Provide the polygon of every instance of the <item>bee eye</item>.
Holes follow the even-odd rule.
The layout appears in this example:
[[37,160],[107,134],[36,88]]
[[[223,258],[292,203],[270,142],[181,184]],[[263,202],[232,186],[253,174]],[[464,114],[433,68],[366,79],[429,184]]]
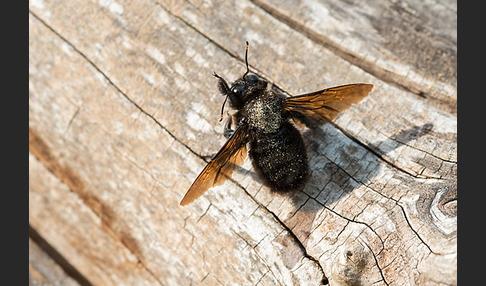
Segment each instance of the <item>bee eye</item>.
[[241,94],[245,91],[245,87],[241,86],[235,86],[232,90],[232,92],[237,94]]
[[248,81],[250,85],[253,85],[257,84],[259,79],[258,78],[256,75],[251,75],[247,76],[247,81]]

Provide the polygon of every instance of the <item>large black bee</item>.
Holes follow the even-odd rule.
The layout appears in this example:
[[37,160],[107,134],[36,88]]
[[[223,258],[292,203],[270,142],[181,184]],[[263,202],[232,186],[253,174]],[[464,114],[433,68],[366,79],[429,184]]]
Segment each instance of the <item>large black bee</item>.
[[[246,72],[230,86],[224,79],[215,73],[213,74],[218,80],[218,86],[221,93],[226,97],[221,110],[221,120],[223,116],[224,105],[229,97],[231,107],[237,111],[235,115],[230,116],[225,125],[224,135],[228,140],[202,171],[191,186],[179,205],[187,205],[199,197],[210,188],[222,184],[231,177],[234,169],[242,164],[246,156],[248,143],[250,156],[254,168],[263,182],[277,192],[289,192],[303,187],[309,177],[307,153],[302,136],[291,121],[312,128],[334,119],[342,111],[366,97],[374,86],[370,84],[352,84],[335,87],[297,96],[287,97],[274,91],[266,81],[253,74],[249,75],[248,56],[248,42],[246,42],[246,50],[245,54]],[[233,123],[237,125],[235,130],[230,129]]]

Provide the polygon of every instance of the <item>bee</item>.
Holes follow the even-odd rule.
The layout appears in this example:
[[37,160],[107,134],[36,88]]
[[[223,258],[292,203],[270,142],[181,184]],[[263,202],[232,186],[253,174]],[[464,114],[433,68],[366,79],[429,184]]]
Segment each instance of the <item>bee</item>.
[[[234,169],[243,163],[247,155],[247,148],[254,169],[262,181],[274,191],[284,193],[303,188],[309,176],[308,160],[304,141],[302,136],[294,124],[311,128],[333,120],[342,111],[366,97],[372,89],[373,84],[350,84],[326,89],[301,95],[288,97],[275,91],[269,83],[253,74],[249,74],[248,55],[248,42],[246,42],[245,60],[246,66],[246,73],[230,85],[218,74],[212,73],[218,80],[218,89],[225,97],[221,110],[220,122],[223,117],[224,106],[229,97],[229,105],[236,110],[235,114],[229,116],[224,128],[224,135],[227,141],[201,172],[191,186],[181,201],[179,205],[187,205],[199,197],[211,187],[221,185],[232,176]],[[236,129],[230,129],[235,122]]]

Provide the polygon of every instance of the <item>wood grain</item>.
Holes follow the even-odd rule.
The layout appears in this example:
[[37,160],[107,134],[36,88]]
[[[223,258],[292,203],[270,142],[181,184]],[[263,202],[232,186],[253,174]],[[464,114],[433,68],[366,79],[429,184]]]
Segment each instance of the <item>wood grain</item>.
[[29,285],[35,286],[38,285],[64,285],[71,286],[84,285],[79,283],[74,279],[68,275],[58,263],[51,258],[50,254],[44,252],[42,248],[31,239],[29,239]]
[[457,108],[457,3],[453,1],[353,1],[313,1],[309,0],[293,1],[255,0],[253,2],[276,18],[320,45],[324,46],[346,60],[379,78],[389,83],[422,96],[430,104],[454,113]]
[[[29,169],[30,225],[93,285],[316,285],[327,282],[332,285],[457,285],[457,151],[455,9],[453,3],[375,1],[364,6],[348,0],[340,5],[332,1],[324,3],[283,1],[281,6],[270,0],[228,2],[224,1],[43,1],[29,2]],[[338,85],[360,82],[374,84],[373,92],[362,102],[348,109],[333,122],[315,129],[301,129],[307,144],[312,176],[304,190],[287,196],[274,194],[260,184],[248,159],[226,184],[211,189],[188,207],[179,207],[179,201],[210,157],[225,143],[218,115],[224,98],[218,94],[214,71],[231,81],[244,73],[244,41],[250,41],[250,70],[292,96]]]

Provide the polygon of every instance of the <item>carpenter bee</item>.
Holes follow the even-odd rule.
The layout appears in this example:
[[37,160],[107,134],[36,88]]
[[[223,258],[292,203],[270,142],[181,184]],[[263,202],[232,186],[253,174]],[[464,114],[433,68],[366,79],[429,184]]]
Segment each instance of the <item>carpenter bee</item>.
[[[244,161],[249,147],[249,154],[254,168],[262,181],[274,191],[279,192],[287,192],[303,188],[309,176],[308,161],[304,141],[302,136],[292,122],[312,128],[332,120],[342,111],[366,97],[374,86],[370,84],[351,84],[326,89],[297,96],[287,97],[273,90],[267,82],[253,74],[249,74],[248,57],[248,42],[246,42],[245,60],[246,70],[242,77],[238,79],[230,85],[218,74],[212,73],[218,80],[219,91],[226,97],[222,105],[220,122],[223,117],[224,106],[228,98],[231,107],[237,111],[229,117],[225,125],[224,135],[228,140],[202,171],[191,186],[179,205],[187,205],[199,197],[211,187],[223,184],[226,180],[230,178],[235,168],[241,165]],[[235,129],[231,129],[233,124],[237,125]]]

